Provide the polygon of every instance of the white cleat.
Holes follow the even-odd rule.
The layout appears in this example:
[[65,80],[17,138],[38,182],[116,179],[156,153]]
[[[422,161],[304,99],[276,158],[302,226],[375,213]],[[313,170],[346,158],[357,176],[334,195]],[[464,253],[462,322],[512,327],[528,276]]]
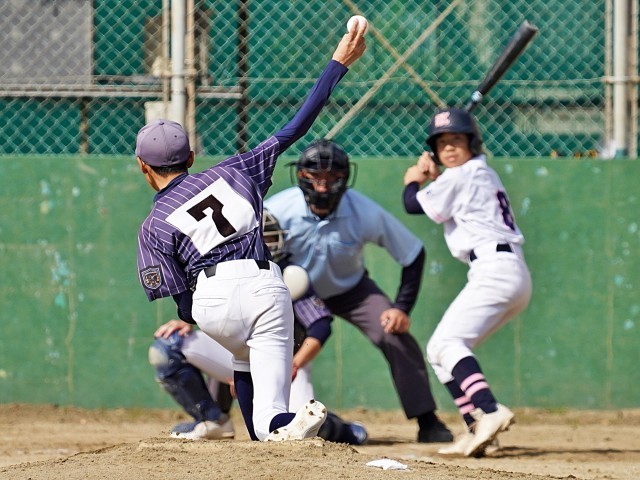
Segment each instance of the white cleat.
[[[474,434],[468,431],[461,435],[455,443],[439,449],[437,453],[441,455],[463,457],[467,449],[474,439]],[[479,450],[472,456],[478,458],[495,453],[500,449],[498,439],[496,436],[491,443],[484,448],[484,450]]]
[[467,449],[474,439],[474,433],[467,431],[457,439],[454,443],[444,447],[440,448],[437,453],[442,455],[459,456],[464,456]]
[[490,455],[495,453],[499,451],[500,449],[500,445],[498,439],[498,437],[495,437],[493,441],[488,445],[486,447],[484,453],[484,455]]
[[265,441],[273,441],[300,440],[317,436],[318,433],[327,416],[327,408],[320,402],[315,400],[311,400],[300,408],[291,422],[287,425],[279,428],[273,431],[266,437]]
[[235,435],[233,424],[229,416],[223,415],[218,421],[206,421],[182,424],[176,425],[170,435],[174,438],[193,440],[202,440],[206,439],[210,440],[233,439]]
[[468,445],[465,451],[464,455],[469,457],[478,455],[485,452],[486,447],[492,443],[498,433],[508,430],[511,424],[514,423],[514,413],[504,405],[498,404],[495,412],[482,414],[475,424],[473,439]]

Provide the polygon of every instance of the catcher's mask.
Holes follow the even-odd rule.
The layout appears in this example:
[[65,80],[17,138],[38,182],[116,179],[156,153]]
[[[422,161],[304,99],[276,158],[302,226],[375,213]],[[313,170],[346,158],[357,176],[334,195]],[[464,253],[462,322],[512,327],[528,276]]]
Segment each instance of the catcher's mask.
[[288,255],[287,254],[284,249],[285,243],[285,236],[286,232],[281,227],[278,221],[272,213],[266,209],[263,209],[262,228],[264,241],[271,254],[273,261],[277,263]]
[[[290,164],[290,166],[295,165],[298,186],[302,189],[307,204],[318,210],[330,213],[336,209],[342,196],[348,187],[352,186],[355,180],[356,165],[351,163],[348,156],[342,147],[330,140],[322,139],[311,143],[302,153],[297,162]],[[354,175],[350,176],[353,168]],[[351,176],[352,182],[348,183]]]
[[479,155],[482,151],[482,139],[481,134],[473,117],[470,113],[464,110],[456,108],[445,108],[435,113],[428,127],[428,136],[425,143],[430,147],[435,161],[441,165],[436,148],[436,138],[443,133],[463,133],[467,135],[469,139],[469,148],[474,156]]

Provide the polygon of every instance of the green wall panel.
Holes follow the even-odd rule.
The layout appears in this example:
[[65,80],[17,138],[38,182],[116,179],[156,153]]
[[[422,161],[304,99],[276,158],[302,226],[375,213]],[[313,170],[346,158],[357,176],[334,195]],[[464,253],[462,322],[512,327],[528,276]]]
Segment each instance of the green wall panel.
[[[155,383],[146,355],[155,327],[176,314],[171,300],[148,303],[136,279],[136,230],[148,212],[153,194],[136,168],[133,157],[48,157],[0,156],[1,193],[0,258],[5,272],[0,278],[3,332],[0,342],[0,402],[58,403],[90,407],[142,406],[149,407],[174,405]],[[640,302],[638,298],[640,225],[638,183],[640,163],[627,160],[604,161],[580,159],[491,159],[506,185],[518,222],[526,237],[525,251],[534,279],[534,293],[530,308],[476,350],[481,363],[500,400],[513,406],[609,408],[640,407],[640,398],[634,386],[640,382],[640,374],[635,367],[640,336]],[[466,267],[451,257],[445,246],[440,226],[430,223],[426,217],[405,215],[401,205],[402,175],[412,158],[353,158],[359,166],[356,188],[384,205],[425,241],[428,253],[420,299],[412,314],[412,331],[422,348],[447,306],[465,282]],[[341,319],[334,320],[334,333],[313,367],[317,396],[333,407],[400,408],[384,357],[353,327]],[[367,267],[389,296],[395,296],[401,270],[383,250],[373,246],[367,249]],[[280,159],[271,193],[292,185],[285,163],[294,159],[300,148],[293,147],[290,156]],[[442,409],[454,409],[448,395],[432,375],[432,387]],[[197,170],[216,160],[198,157]]]

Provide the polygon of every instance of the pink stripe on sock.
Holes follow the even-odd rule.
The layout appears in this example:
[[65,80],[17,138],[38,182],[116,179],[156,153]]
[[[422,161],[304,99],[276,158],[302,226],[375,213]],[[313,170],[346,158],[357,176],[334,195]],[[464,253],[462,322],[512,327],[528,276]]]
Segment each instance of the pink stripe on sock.
[[[472,384],[477,381],[484,380],[485,378],[483,374],[479,373],[475,373],[466,378],[460,385],[461,389],[466,392],[467,388]],[[466,395],[469,396],[469,394]]]
[[475,408],[475,406],[471,403],[466,404],[468,405],[459,408],[459,411],[461,415],[466,415],[464,414],[471,413]]
[[471,402],[469,398],[465,395],[464,395],[460,397],[459,397],[454,400],[454,403],[459,407],[466,404]]
[[488,383],[484,381],[480,382],[478,382],[474,384],[470,387],[465,392],[467,396],[472,397],[474,394],[483,389],[488,389],[489,387]]

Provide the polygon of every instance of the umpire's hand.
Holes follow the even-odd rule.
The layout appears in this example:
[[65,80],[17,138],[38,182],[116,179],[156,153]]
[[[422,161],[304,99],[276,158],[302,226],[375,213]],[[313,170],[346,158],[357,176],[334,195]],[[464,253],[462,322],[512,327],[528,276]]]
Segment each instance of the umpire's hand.
[[410,325],[410,320],[408,315],[402,310],[395,308],[390,308],[383,312],[380,317],[380,321],[385,333],[398,334],[406,333],[409,329]]

